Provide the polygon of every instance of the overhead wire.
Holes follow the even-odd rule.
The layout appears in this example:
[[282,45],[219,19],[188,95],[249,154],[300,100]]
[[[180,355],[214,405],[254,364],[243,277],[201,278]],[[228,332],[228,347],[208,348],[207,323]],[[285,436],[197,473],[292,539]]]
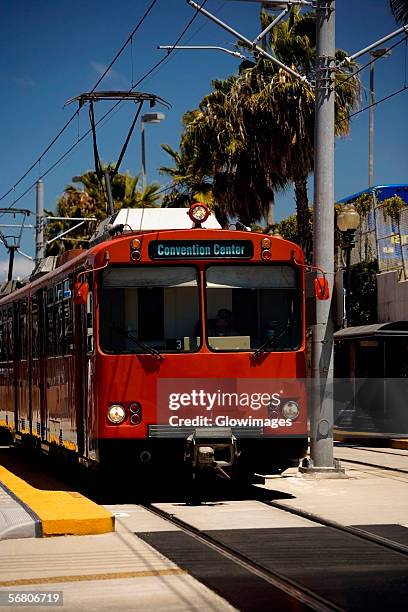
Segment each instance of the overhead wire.
[[[47,170],[40,174],[39,178],[35,181],[17,198],[13,202],[9,208],[11,208],[19,201],[23,198],[35,187],[38,180],[44,178],[64,160],[92,131],[90,128],[57,159]],[[165,56],[155,63],[129,90],[129,93],[133,91],[139,85],[163,63],[173,51],[199,14],[198,9],[190,19],[185,27]],[[122,101],[117,101],[95,124],[95,128],[103,121],[120,105],[122,104]],[[11,188],[8,193],[0,197],[0,202],[13,189]],[[207,0],[203,0],[200,9],[206,4]],[[79,113],[79,108],[74,114],[71,120]],[[153,5],[158,1],[154,0],[149,8],[153,8]],[[37,164],[40,158],[39,157],[33,165],[31,169]],[[146,14],[145,12],[144,19]]]
[[[129,90],[130,93],[145,80],[165,62],[188,30],[199,14],[199,10],[196,10],[181,33],[168,51],[166,55],[156,62]],[[115,62],[130,42],[132,49],[134,35],[140,27],[158,0],[153,0],[134,29],[90,92],[93,92],[109,71]],[[30,167],[22,177],[5,193],[0,197],[0,201],[13,191],[15,192],[15,188],[41,160],[70,124],[79,113],[79,108],[61,129],[44,151]],[[40,174],[39,179],[45,178],[53,170],[93,131],[89,129],[80,136],[78,131],[77,141],[70,146],[53,164]],[[405,70],[405,83],[403,87],[379,100],[347,116],[343,121],[345,121],[385,101],[390,99],[408,89],[406,82],[406,68]],[[18,197],[14,198],[10,208],[27,195],[36,185],[38,178]],[[96,127],[107,118],[123,101],[117,101],[95,124]],[[382,56],[373,59],[344,80],[343,83],[352,78]],[[403,42],[407,43],[408,36],[406,36],[395,43],[388,49],[390,50],[396,47]],[[172,186],[168,186],[162,189],[160,193],[168,190]],[[208,0],[203,0],[200,8],[204,7]],[[192,34],[189,40],[203,27],[201,26],[197,31]],[[133,57],[132,59],[132,82],[133,80]],[[225,5],[224,1],[220,8]]]
[[344,119],[341,121],[345,121],[381,103],[392,98],[408,89],[408,84],[403,84],[405,85],[398,90],[363,108],[349,115]]
[[[346,82],[354,77],[366,68],[375,62],[380,59],[385,55],[386,55],[386,51],[385,53],[377,57],[373,57],[369,62],[362,66],[342,81],[342,84],[346,83]],[[391,46],[387,48],[387,52],[391,51],[393,49],[404,42],[408,41],[408,37],[406,34],[404,37],[395,43]]]
[[[14,190],[41,161],[43,158],[69,126],[76,117],[79,116],[79,109],[77,109],[55,136],[38,158],[34,161],[24,174],[20,177],[18,181],[3,194],[0,197],[0,201],[1,201]],[[93,93],[127,46],[134,36],[158,1],[159,0],[152,0],[149,6],[127,39],[103,73],[92,88],[91,93]],[[24,196],[20,196],[9,208],[12,208],[17,201]],[[32,185],[24,194],[28,193],[32,188]],[[41,170],[39,173],[41,178],[46,175],[41,175]]]

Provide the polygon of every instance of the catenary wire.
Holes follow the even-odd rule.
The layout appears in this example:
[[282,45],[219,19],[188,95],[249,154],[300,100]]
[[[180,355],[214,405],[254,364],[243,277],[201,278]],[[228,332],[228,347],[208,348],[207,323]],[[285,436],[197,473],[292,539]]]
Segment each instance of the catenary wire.
[[[66,130],[72,122],[79,114],[79,109],[77,109],[60,130],[37,159],[33,162],[26,172],[21,176],[19,180],[2,195],[0,197],[0,202],[16,188],[33,169],[36,165],[40,163],[42,159],[60,137]],[[133,38],[134,35],[139,29],[158,0],[153,0],[127,39],[103,73],[93,87],[91,93],[95,91],[98,86],[129,43]],[[12,208],[19,198],[8,208]],[[24,195],[28,192],[26,191]]]
[[[42,179],[46,176],[64,160],[72,151],[81,142],[93,131],[89,129],[58,158],[47,170],[42,173],[39,178],[35,181],[17,198],[12,203],[9,208],[11,208],[19,201],[23,198],[35,187],[38,180]],[[185,27],[167,54],[152,66],[132,87],[128,92],[131,92],[158,68],[163,62],[167,60],[169,56],[180,41],[188,29],[189,29],[199,13],[198,9]],[[95,124],[96,127],[113,112],[122,102],[118,100]],[[202,7],[206,4],[207,0],[204,0],[200,7]],[[77,110],[74,116],[79,112]]]
[[[342,81],[342,84],[346,83],[346,82],[354,77],[366,68],[372,64],[386,55],[386,53],[384,53],[384,54],[378,57],[374,57],[368,62],[364,65],[362,66]],[[408,40],[408,36],[406,34],[404,37],[395,43],[391,46],[387,48],[387,51],[390,51],[402,43],[407,41]]]
[[387,100],[388,100],[401,93],[408,89],[408,85],[405,85],[396,91],[365,107],[349,115],[344,119],[341,121],[345,121],[371,108]]
[[[198,9],[189,21],[180,35],[164,57],[154,64],[132,87],[129,91],[132,91],[166,61],[186,32],[191,26],[199,13]],[[90,128],[72,145],[44,172],[38,177],[41,179],[45,177],[65,159],[91,132]],[[32,169],[42,158],[52,145],[78,114],[78,109],[61,130],[49,146],[30,168],[20,180],[4,194],[0,197],[0,201],[15,189],[15,188]],[[390,99],[408,89],[408,85],[404,85],[403,87],[389,95],[347,116],[347,117],[341,121],[345,121],[385,101]],[[38,179],[33,183],[17,198],[15,198],[9,208],[11,208],[34,188]],[[95,124],[97,126],[115,110],[122,103],[119,101],[104,114]],[[343,83],[352,78],[357,74],[379,58],[374,58],[370,62],[363,66],[357,71],[348,77]],[[116,59],[126,46],[132,39],[138,25],[131,34],[118,53]],[[114,62],[113,60],[92,90],[94,90],[112,66]],[[158,0],[154,0],[142,18],[144,20],[151,9]],[[408,39],[407,36],[390,47],[390,50]],[[172,187],[168,186],[161,191],[166,191]],[[203,0],[202,7],[206,4],[207,0]]]

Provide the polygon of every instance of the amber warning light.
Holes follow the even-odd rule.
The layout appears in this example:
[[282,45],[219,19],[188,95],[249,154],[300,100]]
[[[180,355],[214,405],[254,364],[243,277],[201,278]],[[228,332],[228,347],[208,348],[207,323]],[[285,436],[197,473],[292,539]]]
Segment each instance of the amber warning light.
[[205,222],[208,218],[210,214],[210,210],[205,204],[201,203],[193,203],[189,209],[188,214],[190,218],[193,222],[195,228],[201,228],[201,224]]

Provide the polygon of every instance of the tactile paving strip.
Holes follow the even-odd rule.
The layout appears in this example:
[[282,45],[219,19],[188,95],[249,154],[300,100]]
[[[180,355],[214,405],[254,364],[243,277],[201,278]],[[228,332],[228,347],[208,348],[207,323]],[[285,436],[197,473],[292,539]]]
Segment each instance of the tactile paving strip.
[[24,538],[37,536],[37,527],[36,522],[19,502],[12,496],[7,488],[0,481],[0,539]]

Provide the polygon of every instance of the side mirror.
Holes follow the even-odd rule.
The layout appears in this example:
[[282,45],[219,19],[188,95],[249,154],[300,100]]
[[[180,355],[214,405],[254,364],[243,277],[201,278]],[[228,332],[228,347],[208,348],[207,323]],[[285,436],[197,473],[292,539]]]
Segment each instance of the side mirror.
[[89,291],[89,285],[86,281],[80,282],[78,281],[74,283],[73,297],[73,301],[75,305],[86,305],[88,297]]
[[319,300],[328,300],[330,297],[330,292],[328,280],[325,275],[322,277],[318,277],[314,279],[315,297]]

